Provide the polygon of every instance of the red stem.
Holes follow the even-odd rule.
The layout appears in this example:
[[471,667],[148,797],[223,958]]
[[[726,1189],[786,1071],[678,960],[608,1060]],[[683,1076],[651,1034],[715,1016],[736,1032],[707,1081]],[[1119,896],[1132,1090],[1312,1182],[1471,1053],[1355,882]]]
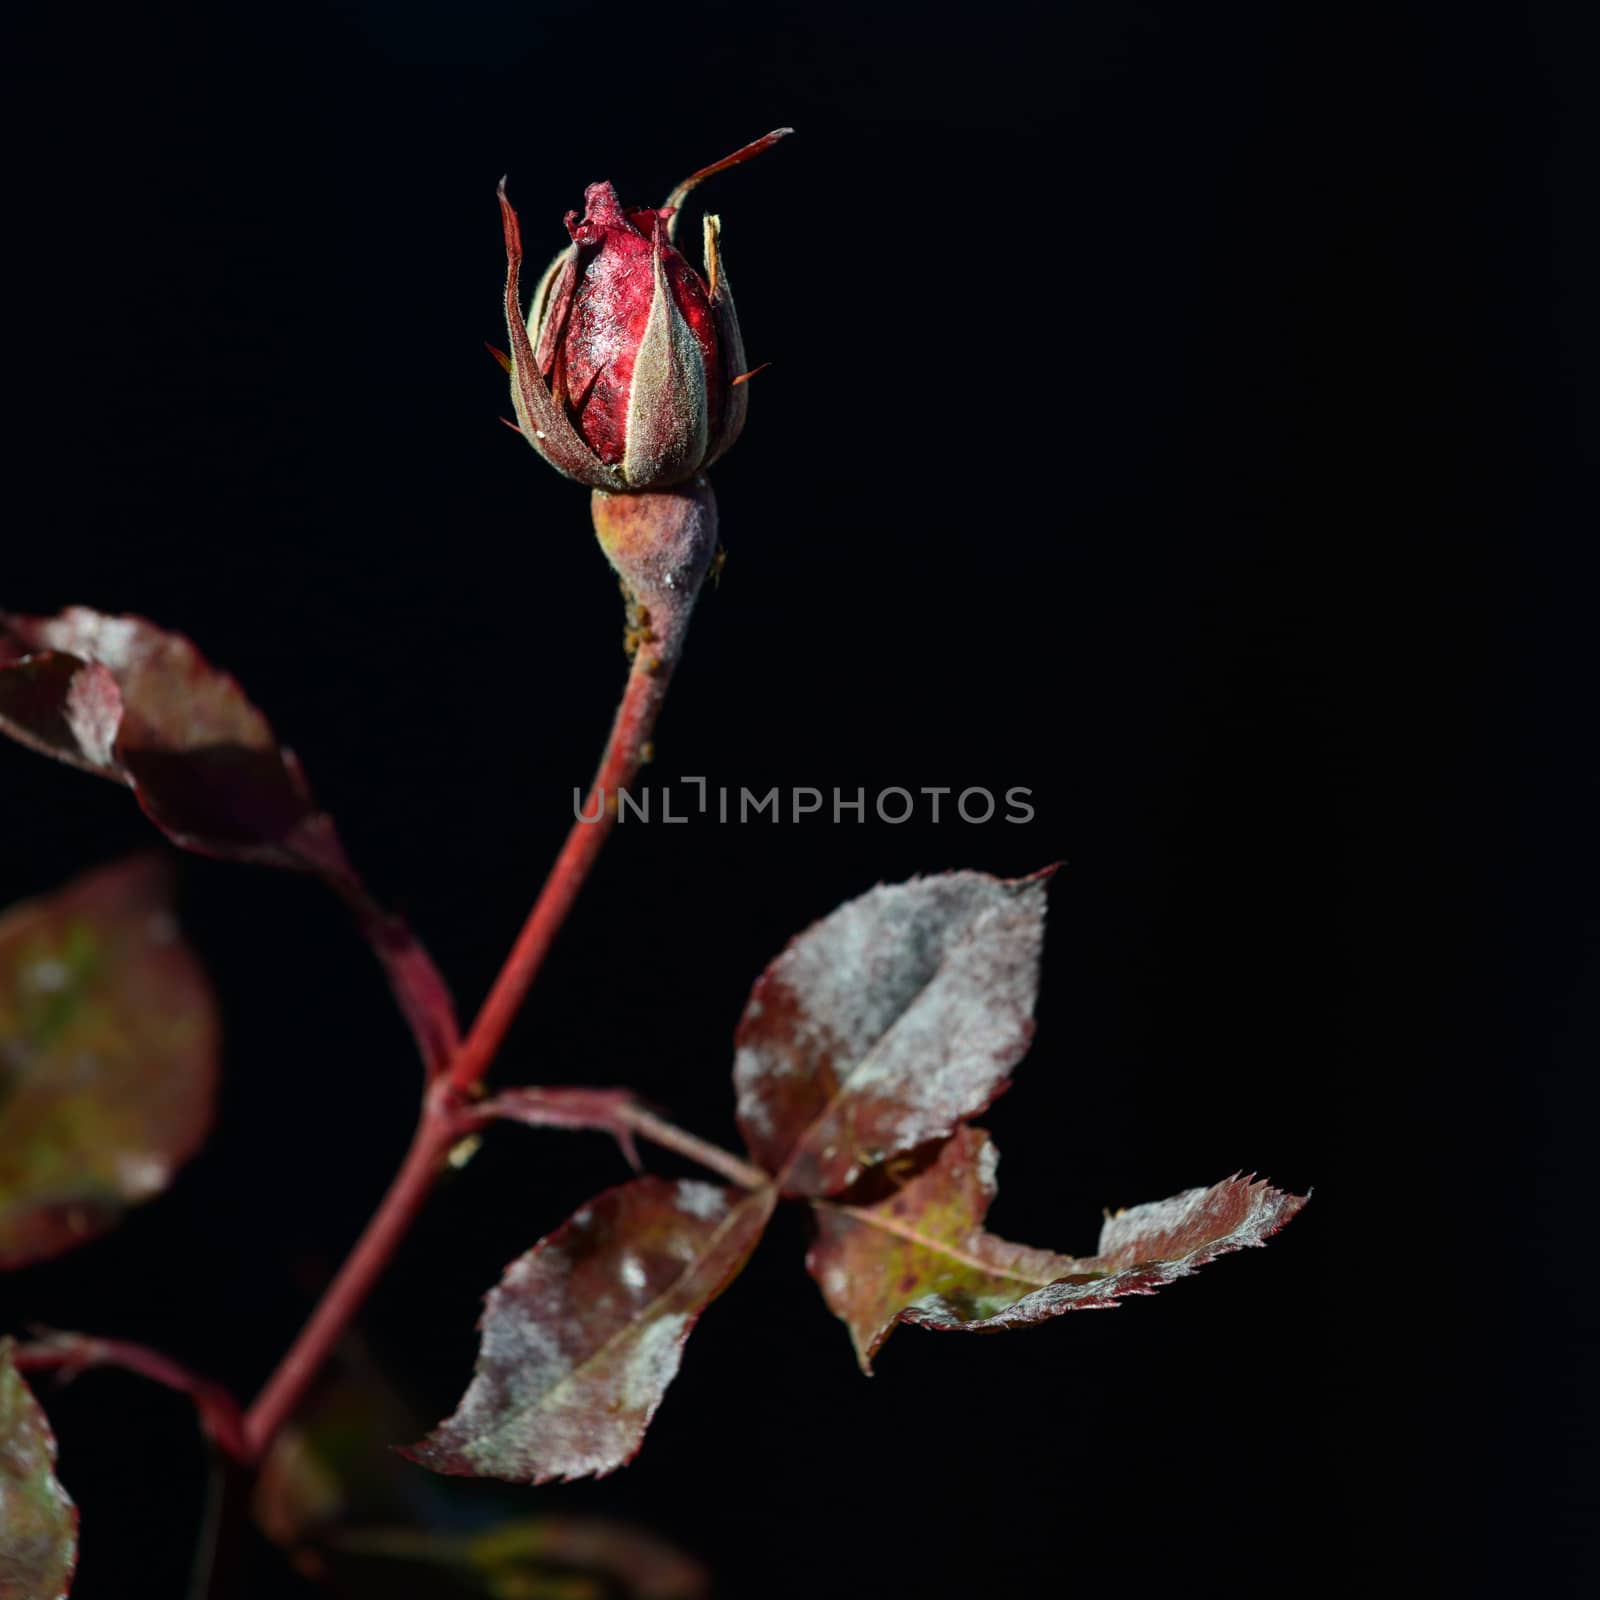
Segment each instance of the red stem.
[[622,1107],[619,1117],[623,1124],[650,1141],[693,1160],[737,1185],[751,1191],[758,1190],[774,1181],[769,1173],[718,1146],[694,1136],[635,1104]]
[[463,1136],[503,1119],[538,1127],[586,1128],[611,1133],[636,1171],[640,1170],[632,1135],[636,1134],[694,1161],[740,1187],[755,1191],[773,1181],[766,1171],[664,1120],[641,1105],[625,1090],[538,1086],[526,1086],[507,1090],[487,1100],[479,1100],[460,1110],[458,1126]]
[[573,826],[543,888],[469,1032],[444,1077],[458,1093],[471,1089],[487,1070],[616,821],[619,793],[629,785],[646,759],[648,743],[670,680],[671,661],[643,648],[636,653],[610,739],[578,821]]
[[439,1097],[430,1093],[407,1155],[374,1215],[296,1339],[246,1414],[245,1435],[251,1457],[259,1459],[300,1401],[343,1332],[358,1311],[419,1213],[442,1167],[453,1138],[453,1121],[442,1109]]
[[[695,602],[716,550],[717,506],[709,484],[698,479],[667,490],[620,494],[594,491],[590,508],[599,544],[624,585],[633,655],[631,670],[591,792],[470,1031],[427,1090],[415,1135],[402,1167],[359,1241],[245,1417],[246,1442],[258,1458],[293,1411],[405,1237],[462,1129],[461,1113],[491,1063],[617,818],[618,799],[648,758],[649,743]],[[513,305],[511,333],[520,337],[520,310]],[[515,299],[515,258],[507,287]]]
[[410,1150],[382,1202],[295,1341],[250,1408],[244,1420],[245,1445],[253,1459],[259,1459],[290,1416],[395,1253],[428,1196],[459,1133],[461,1103],[489,1067],[523,999],[615,823],[618,792],[633,780],[646,758],[648,742],[670,679],[672,657],[644,649],[637,651],[612,731],[582,815],[597,814],[593,822],[577,820],[467,1037],[426,1097]]

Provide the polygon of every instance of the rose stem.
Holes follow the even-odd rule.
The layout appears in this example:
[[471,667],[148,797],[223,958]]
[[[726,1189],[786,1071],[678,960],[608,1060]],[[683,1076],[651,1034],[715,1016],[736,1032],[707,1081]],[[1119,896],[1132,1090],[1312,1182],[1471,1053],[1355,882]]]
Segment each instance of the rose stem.
[[638,1106],[627,1106],[618,1111],[619,1120],[641,1136],[664,1148],[669,1149],[694,1161],[745,1189],[757,1190],[772,1182],[771,1176],[762,1169],[744,1161],[721,1147],[697,1137]]
[[623,580],[633,646],[630,673],[591,792],[460,1050],[429,1086],[410,1147],[384,1198],[293,1344],[268,1379],[243,1420],[246,1448],[258,1460],[295,1408],[408,1233],[459,1135],[459,1109],[488,1068],[616,821],[618,793],[632,782],[647,758],[649,742],[681,650],[692,608],[716,547],[716,502],[704,480],[678,490],[636,495],[594,494],[593,516],[602,547]]
[[575,821],[551,872],[463,1044],[427,1094],[411,1147],[380,1205],[311,1316],[245,1416],[245,1436],[251,1453],[258,1458],[296,1407],[345,1328],[349,1325],[415,1220],[459,1133],[456,1106],[488,1067],[614,824],[617,792],[635,778],[671,676],[664,664],[652,675],[637,655],[584,814],[592,815],[600,790],[606,797],[596,822]]

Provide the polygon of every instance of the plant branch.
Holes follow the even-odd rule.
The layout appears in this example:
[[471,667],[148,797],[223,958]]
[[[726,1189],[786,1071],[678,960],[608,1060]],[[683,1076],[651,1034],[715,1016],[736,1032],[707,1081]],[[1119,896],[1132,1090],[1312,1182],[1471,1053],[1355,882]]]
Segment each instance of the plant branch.
[[651,735],[681,652],[693,607],[717,547],[716,501],[707,482],[699,480],[679,489],[655,493],[611,494],[597,490],[592,497],[592,513],[599,543],[621,579],[627,607],[627,645],[633,664],[606,750],[578,818],[482,1008],[444,1076],[459,1094],[473,1089],[485,1073],[616,821],[620,796],[649,758]]
[[636,1134],[688,1158],[747,1190],[759,1190],[771,1181],[768,1173],[727,1151],[680,1128],[642,1106],[628,1090],[532,1086],[507,1089],[489,1099],[463,1107],[457,1124],[462,1135],[473,1132],[496,1120],[515,1121],[529,1126],[583,1128],[610,1133],[618,1142],[630,1164],[638,1171],[639,1165],[632,1135]]
[[244,1418],[244,1445],[257,1461],[290,1416],[403,1241],[460,1135],[463,1105],[485,1074],[615,823],[619,797],[648,759],[651,736],[683,644],[692,610],[717,546],[715,499],[704,479],[663,493],[593,494],[592,509],[598,541],[622,581],[628,614],[629,677],[589,796],[465,1040],[428,1087],[411,1147],[381,1203],[304,1327]]
[[724,1149],[675,1126],[637,1104],[628,1107],[622,1115],[626,1125],[642,1137],[698,1163],[743,1188],[754,1191],[769,1185],[773,1180],[769,1173]]
[[447,1068],[447,1080],[457,1092],[465,1092],[478,1083],[489,1066],[616,822],[619,793],[631,783],[646,759],[649,741],[667,690],[672,663],[646,648],[637,649],[608,744],[584,805],[516,941],[462,1045]]
[[245,1461],[249,1455],[240,1407],[230,1393],[218,1383],[195,1374],[158,1351],[133,1343],[65,1332],[47,1334],[15,1348],[12,1356],[19,1371],[53,1371],[66,1381],[91,1368],[110,1366],[132,1372],[187,1396],[194,1405],[205,1432],[227,1456],[237,1461]]
[[440,1096],[430,1095],[406,1157],[382,1201],[302,1330],[245,1415],[245,1437],[250,1456],[258,1461],[295,1408],[405,1237],[437,1179],[454,1138],[452,1118],[440,1108]]

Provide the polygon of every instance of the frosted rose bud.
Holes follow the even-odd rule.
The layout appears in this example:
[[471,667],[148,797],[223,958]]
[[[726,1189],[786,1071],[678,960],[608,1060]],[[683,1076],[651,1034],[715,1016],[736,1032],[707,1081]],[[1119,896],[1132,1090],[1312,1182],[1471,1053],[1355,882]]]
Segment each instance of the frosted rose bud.
[[720,251],[720,220],[704,217],[704,276],[697,272],[672,244],[682,201],[699,181],[764,151],[790,130],[779,130],[687,178],[660,209],[623,208],[610,182],[593,183],[585,192],[585,213],[568,212],[566,224],[572,243],[550,264],[524,316],[519,281],[522,252],[518,219],[500,186],[508,259],[506,306],[511,345],[510,372],[519,429],[549,462],[571,478],[613,492],[656,490],[688,481],[727,451],[742,429],[747,406],[744,349]]

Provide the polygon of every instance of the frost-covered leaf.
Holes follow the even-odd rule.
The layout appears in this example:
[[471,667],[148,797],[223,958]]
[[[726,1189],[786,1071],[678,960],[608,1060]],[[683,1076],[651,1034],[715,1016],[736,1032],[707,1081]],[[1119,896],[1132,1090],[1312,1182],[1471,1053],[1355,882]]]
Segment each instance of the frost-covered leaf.
[[55,1476],[56,1444],[47,1419],[13,1362],[11,1341],[0,1341],[0,1600],[60,1600],[69,1590],[76,1560],[77,1511]]
[[329,820],[316,806],[297,763],[278,744],[267,721],[232,678],[211,666],[188,639],[133,616],[112,616],[75,606],[54,617],[0,617],[0,728],[40,751],[133,787],[144,809],[174,842],[203,853],[334,871],[346,868]]
[[202,854],[308,871],[321,876],[346,900],[388,972],[392,986],[431,1068],[440,1066],[457,1043],[457,1026],[448,990],[419,942],[401,920],[376,905],[355,874],[328,813],[317,807],[304,772],[235,680],[206,661],[190,640],[135,616],[115,616],[76,606],[49,618],[0,613],[0,731],[45,754],[129,786],[152,821],[176,844]]
[[633,1457],[678,1365],[684,1343],[699,1315],[740,1270],[767,1223],[777,1197],[772,1186],[745,1193],[698,1181],[644,1177],[605,1192],[511,1266],[487,1298],[476,1374],[456,1412],[407,1454],[437,1471],[536,1483],[610,1473]]
[[984,1131],[966,1126],[944,1145],[936,1160],[880,1202],[860,1207],[814,1202],[818,1233],[807,1263],[830,1308],[848,1327],[864,1372],[899,1320],[944,1330],[993,1331],[1028,1325],[1072,1310],[1110,1308],[1126,1295],[1151,1293],[1225,1252],[1261,1244],[1301,1209],[1306,1199],[1239,1176],[1107,1217],[1095,1256],[1074,1258],[1007,1242],[983,1230],[982,1224],[995,1194],[996,1151]]
[[158,857],[140,857],[88,874],[50,897],[19,905],[0,916],[0,1267],[16,1267],[54,1254],[108,1229],[123,1210],[160,1192],[201,1143],[212,1122],[220,1026],[206,975],[179,935],[171,904],[169,870]]
[[1000,1093],[1032,1038],[1049,871],[1011,882],[968,870],[878,888],[842,906],[793,940],[755,984],[737,1034],[734,1075],[741,1132],[754,1159],[778,1177],[786,1195],[835,1195],[887,1158],[950,1133],[962,1119],[980,1112]]

